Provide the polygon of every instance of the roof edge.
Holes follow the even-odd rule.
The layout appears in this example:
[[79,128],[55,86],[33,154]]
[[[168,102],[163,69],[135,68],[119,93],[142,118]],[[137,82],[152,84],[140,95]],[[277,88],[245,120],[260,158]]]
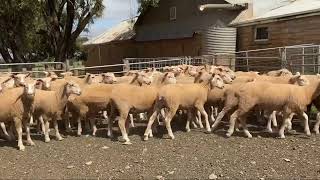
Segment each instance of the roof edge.
[[[309,10],[308,11],[298,12],[281,15],[265,18],[261,18],[249,20],[244,21],[240,22],[232,23],[232,21],[229,25],[233,27],[246,26],[254,25],[256,24],[267,23],[277,21],[287,20],[287,18],[289,19],[293,18],[293,19],[297,18],[301,18],[303,17],[316,15],[320,14],[320,8],[317,9]],[[297,17],[292,17],[292,16],[296,16]],[[280,19],[283,18],[285,19]]]

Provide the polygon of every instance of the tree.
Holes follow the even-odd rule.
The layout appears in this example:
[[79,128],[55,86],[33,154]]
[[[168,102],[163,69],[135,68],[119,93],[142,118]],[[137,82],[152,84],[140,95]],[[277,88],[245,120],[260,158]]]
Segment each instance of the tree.
[[42,0],[41,3],[42,14],[46,24],[46,35],[50,43],[52,53],[57,61],[64,62],[69,56],[73,56],[71,50],[80,34],[86,27],[89,23],[93,23],[94,20],[102,15],[104,7],[102,3],[103,0]]
[[160,0],[138,0],[139,7],[138,12],[142,14],[150,7],[154,7],[158,6],[158,4]]
[[36,41],[36,31],[35,24],[39,15],[38,7],[39,7],[38,1],[30,0],[2,0],[0,4],[0,52],[5,62],[26,62],[26,56],[34,46],[34,42]]

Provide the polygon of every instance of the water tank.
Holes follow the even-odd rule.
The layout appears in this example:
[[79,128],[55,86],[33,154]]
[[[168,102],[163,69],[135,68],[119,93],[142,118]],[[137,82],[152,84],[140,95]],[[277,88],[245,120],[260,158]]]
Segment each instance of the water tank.
[[236,49],[236,28],[226,28],[216,27],[212,27],[203,31],[202,46],[202,54],[205,55],[212,55],[216,53],[234,53]]

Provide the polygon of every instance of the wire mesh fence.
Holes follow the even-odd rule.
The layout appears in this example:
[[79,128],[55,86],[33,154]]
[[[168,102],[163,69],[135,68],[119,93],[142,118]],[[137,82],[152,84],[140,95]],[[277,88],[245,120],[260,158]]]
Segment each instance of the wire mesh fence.
[[95,73],[112,72],[120,75],[130,70],[143,70],[149,68],[155,68],[161,71],[164,67],[169,66],[181,65],[184,64],[197,66],[206,64],[227,66],[237,71],[258,71],[263,73],[268,71],[286,68],[294,72],[300,72],[303,74],[315,74],[320,72],[320,45],[307,44],[305,45],[301,45],[281,47],[243,51],[232,53],[223,53],[212,55],[192,57],[188,56],[180,57],[168,57],[146,58],[124,58],[122,64],[117,64],[96,66],[84,67],[86,66],[77,67],[69,66],[69,63],[55,62],[21,63],[0,64],[0,72],[10,72],[14,73],[25,72],[31,72],[35,73],[45,71],[52,71],[59,72],[72,71],[77,75],[81,75],[87,73]]

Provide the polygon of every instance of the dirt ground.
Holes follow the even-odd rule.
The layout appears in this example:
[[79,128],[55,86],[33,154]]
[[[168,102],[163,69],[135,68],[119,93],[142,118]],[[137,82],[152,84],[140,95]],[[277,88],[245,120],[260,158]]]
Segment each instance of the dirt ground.
[[311,137],[306,137],[299,128],[294,126],[298,130],[296,134],[288,134],[286,139],[277,139],[275,134],[264,133],[261,129],[249,127],[254,137],[250,139],[244,138],[242,132],[235,133],[231,138],[224,138],[226,125],[214,134],[205,134],[204,130],[194,129],[189,133],[179,130],[175,132],[176,140],[169,140],[164,128],[160,127],[159,136],[153,138],[146,142],[142,141],[141,137],[143,133],[144,127],[136,127],[130,132],[133,145],[123,145],[115,139],[111,140],[105,137],[106,129],[99,129],[97,137],[88,136],[76,137],[72,135],[65,135],[65,139],[60,142],[53,139],[50,143],[43,142],[43,138],[36,134],[32,136],[37,146],[32,147],[27,146],[25,151],[21,152],[16,149],[16,143],[10,143],[0,140],[0,179],[13,178],[42,178],[55,179],[59,178],[96,179],[100,178],[107,179],[204,179],[212,178],[223,179],[242,179],[246,178],[253,179],[311,179],[320,178],[320,137],[313,134]]

